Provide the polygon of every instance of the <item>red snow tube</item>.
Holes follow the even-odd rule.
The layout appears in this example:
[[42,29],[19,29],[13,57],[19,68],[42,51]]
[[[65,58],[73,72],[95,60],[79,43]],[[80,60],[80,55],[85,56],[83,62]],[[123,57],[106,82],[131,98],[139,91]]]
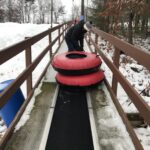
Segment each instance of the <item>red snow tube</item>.
[[86,52],[72,51],[74,52],[68,52],[55,56],[52,62],[52,66],[53,66],[55,70],[62,74],[69,75],[79,75],[86,74],[98,71],[99,67],[100,66],[102,62],[99,57],[95,54]]
[[56,79],[58,83],[62,85],[73,86],[81,86],[81,87],[85,86],[89,86],[94,85],[100,82],[104,79],[104,75],[103,71],[98,71],[90,74],[77,76],[66,76],[59,73],[56,75]]

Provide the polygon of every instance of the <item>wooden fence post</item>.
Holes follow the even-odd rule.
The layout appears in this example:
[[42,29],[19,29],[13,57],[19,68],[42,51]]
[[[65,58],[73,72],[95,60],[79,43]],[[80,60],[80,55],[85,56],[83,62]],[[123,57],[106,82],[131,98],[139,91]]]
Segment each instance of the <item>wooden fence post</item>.
[[[90,36],[91,38],[91,31],[89,31],[89,38]],[[90,42],[90,38],[89,39],[88,43],[89,41],[89,46],[91,43]]]
[[[98,46],[98,36],[99,35],[95,34],[95,42]],[[95,47],[95,53],[97,53],[97,49]]]
[[[32,55],[31,50],[31,46],[29,47],[25,50],[26,67],[26,68],[31,65],[32,61]],[[27,96],[28,96],[32,89],[32,72],[28,77],[26,81],[27,81]],[[30,37],[25,37],[25,39],[28,39]]]
[[[52,35],[51,34],[52,32],[50,30],[49,37],[49,46],[51,44],[52,40]],[[49,50],[50,54],[50,60],[52,57],[52,46],[50,46],[50,52]]]
[[65,34],[66,36],[68,25],[68,24],[65,24]]
[[[119,69],[119,64],[120,54],[120,50],[116,48],[115,49],[113,61],[114,65]],[[118,82],[117,78],[113,75],[112,83],[112,87],[113,91],[117,97],[117,88]]]
[[63,41],[64,39],[64,25],[62,26],[63,34]]
[[58,38],[58,42],[59,46],[61,42],[60,41],[60,37],[61,39],[60,35],[60,31],[61,27],[59,27],[58,32],[59,40]]
[[95,34],[95,43],[98,44],[98,36],[99,35]]

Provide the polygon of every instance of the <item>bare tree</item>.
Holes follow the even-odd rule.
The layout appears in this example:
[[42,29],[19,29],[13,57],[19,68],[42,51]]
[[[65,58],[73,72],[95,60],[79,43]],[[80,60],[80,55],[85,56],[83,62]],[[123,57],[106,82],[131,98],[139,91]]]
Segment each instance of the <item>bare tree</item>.
[[58,18],[63,15],[65,14],[65,6],[63,5],[61,0],[55,0],[54,3],[53,9],[54,13],[55,20],[56,24],[58,22]]
[[6,8],[5,1],[4,0],[0,0],[0,22],[4,22],[5,18],[6,11],[7,7]]
[[[0,0],[0,21],[2,22],[6,21],[10,21],[24,23],[28,22],[29,23],[50,23],[51,17],[51,1],[43,0],[21,0],[23,1],[17,0]],[[54,0],[54,9],[55,21],[57,22],[60,16],[62,16],[62,19],[65,12],[65,6],[63,6],[61,0]]]
[[107,17],[105,16],[109,16],[110,18],[110,26],[111,30],[109,30],[114,32],[112,33],[116,33],[116,31],[118,28],[118,23],[122,22],[123,23],[121,19],[123,16],[127,16],[128,28],[128,42],[132,44],[133,42],[133,24],[135,16],[141,14],[144,9],[145,1],[146,0],[125,0],[127,1],[121,0],[110,0],[106,2],[104,11],[101,14],[100,12],[100,16]]
[[37,5],[35,4],[35,0],[24,0],[23,9],[22,13],[23,13],[24,22],[31,23],[36,23],[35,19],[35,15],[37,11]]
[[13,1],[9,0],[5,2],[7,6],[7,7],[5,15],[6,16],[6,20],[12,22],[21,22],[21,16],[19,4],[19,1],[17,0]]
[[77,18],[79,18],[80,14],[80,10],[79,6],[74,4],[72,8],[72,18],[73,20]]
[[39,23],[45,23],[45,22],[49,23],[50,21],[50,17],[51,5],[50,1],[45,0],[41,1],[43,0],[38,0],[39,12]]

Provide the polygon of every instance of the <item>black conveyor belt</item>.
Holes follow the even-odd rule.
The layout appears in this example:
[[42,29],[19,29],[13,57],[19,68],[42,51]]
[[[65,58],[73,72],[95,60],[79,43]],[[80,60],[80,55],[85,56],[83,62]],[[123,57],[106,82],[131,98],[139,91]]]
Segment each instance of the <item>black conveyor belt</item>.
[[58,94],[56,105],[53,118],[46,146],[46,150],[94,150],[93,145],[90,126],[88,110],[87,105],[86,96],[86,92],[82,89],[73,89],[62,87],[60,87]]

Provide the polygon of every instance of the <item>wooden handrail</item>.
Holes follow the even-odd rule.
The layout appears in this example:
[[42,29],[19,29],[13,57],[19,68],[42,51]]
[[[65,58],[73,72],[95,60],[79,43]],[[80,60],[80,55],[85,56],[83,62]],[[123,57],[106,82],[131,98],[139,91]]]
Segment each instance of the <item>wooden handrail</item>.
[[[0,142],[0,149],[3,149],[7,141],[11,135],[13,131],[15,126],[18,122],[24,111],[27,105],[31,99],[34,92],[34,91],[39,84],[46,72],[46,71],[50,64],[53,56],[52,53],[52,46],[58,41],[61,45],[64,39],[64,36],[63,36],[66,31],[71,24],[72,23],[68,22],[57,26],[51,29],[49,29],[41,33],[17,43],[0,51],[0,64],[2,64],[8,60],[12,58],[18,54],[25,50],[26,52],[26,67],[24,71],[0,94],[0,108],[2,108],[9,99],[17,90],[22,85],[25,80],[27,80],[27,97],[20,109],[16,115],[10,126],[7,130],[4,136]],[[44,57],[50,50],[50,59],[40,76],[38,80],[32,88],[32,73],[37,66]],[[36,43],[40,40],[46,36],[49,36],[49,41],[47,46],[46,47],[38,56],[33,62],[31,62],[32,58],[31,51],[32,53],[31,46]],[[52,41],[51,35],[52,37],[51,33],[56,30],[58,30],[59,35],[53,40]],[[60,28],[64,26],[66,27],[66,25],[68,25],[67,28],[63,29],[63,30],[60,34]],[[60,48],[60,45],[59,44],[56,50],[57,52],[59,48]],[[61,36],[63,37],[62,42],[61,40]]]
[[136,134],[133,129],[131,124],[128,119],[125,113],[124,112],[124,111],[121,106],[114,93],[110,85],[106,79],[104,81],[106,85],[106,87],[107,87],[112,99],[114,104],[115,104],[116,108],[118,111],[122,119],[122,120],[126,126],[127,130],[128,131],[135,146],[135,149],[138,150],[144,150],[141,143],[140,142],[137,136],[136,135]]
[[97,35],[102,37],[108,41],[113,45],[122,51],[127,55],[133,58],[140,64],[144,66],[149,70],[150,70],[150,53],[142,50],[139,48],[135,47],[135,46],[130,44],[126,42],[121,40],[118,38],[103,31],[99,30],[95,28],[93,28],[92,31],[97,34]]
[[90,40],[97,50],[98,52],[101,56],[107,65],[111,70],[113,73],[113,74],[116,78],[119,83],[120,81],[120,83],[126,92],[137,108],[147,123],[150,125],[150,116],[149,118],[150,112],[150,108],[146,102],[144,100],[131,85],[128,81],[122,74],[119,70],[118,67],[115,66],[105,55],[102,51],[101,52],[98,46],[97,46],[91,37],[90,38],[89,36]]
[[31,62],[33,63],[27,67],[17,78],[17,79],[8,86],[0,95],[0,108],[4,107],[3,106],[13,94],[14,93],[15,93],[20,86],[27,78],[33,71],[45,55],[48,52],[49,48],[50,47],[54,45],[59,38],[59,36],[55,38],[50,45],[47,46],[43,51],[34,61],[35,62]]
[[[89,40],[86,39],[87,42],[89,47],[92,52],[94,51],[100,55],[113,74],[112,87],[111,87],[109,83],[105,79],[105,83],[110,93],[114,103],[122,119],[125,124],[134,144],[135,148],[139,150],[143,150],[143,148],[135,133],[126,116],[126,115],[123,110],[117,99],[117,86],[118,82],[121,84],[125,91],[132,101],[147,124],[150,125],[150,108],[143,98],[141,97],[119,70],[119,64],[120,54],[122,50],[126,55],[127,55],[131,57],[136,60],[136,61],[150,70],[150,53],[144,51],[126,42],[121,40],[114,36],[104,32],[93,27],[92,31],[95,35],[95,39],[93,39],[88,33],[87,35],[89,39]],[[113,45],[115,49],[114,53],[113,62],[108,58],[106,56],[100,49],[98,45],[98,37],[102,37]],[[95,50],[92,49],[91,44],[91,42],[95,49]]]
[[[27,39],[22,41],[15,44],[0,51],[0,64],[4,63],[5,62],[11,58],[15,56],[23,51],[27,48],[34,44],[38,41],[39,41],[50,33],[51,33],[56,30],[60,28],[60,27],[64,25],[64,24],[60,25],[59,25],[51,29],[49,29],[32,37],[28,38]],[[9,52],[9,56],[8,54]]]

